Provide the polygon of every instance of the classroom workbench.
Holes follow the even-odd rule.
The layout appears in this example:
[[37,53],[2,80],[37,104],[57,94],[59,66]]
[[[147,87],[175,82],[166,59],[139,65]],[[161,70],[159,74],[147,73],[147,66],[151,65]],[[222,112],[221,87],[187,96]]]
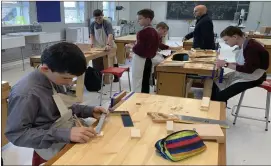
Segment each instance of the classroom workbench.
[[[222,143],[220,144],[216,142],[204,141],[207,147],[207,150],[200,154],[179,162],[172,162],[164,159],[156,153],[154,145],[158,140],[167,136],[166,123],[154,123],[147,114],[147,112],[158,112],[167,114],[171,113],[190,116],[220,120],[225,120],[226,116],[225,111],[226,107],[224,103],[220,102],[211,101],[209,111],[200,111],[201,100],[192,99],[186,98],[172,97],[157,95],[135,93],[127,100],[116,109],[116,111],[129,111],[135,127],[141,130],[141,138],[135,138],[131,139],[130,127],[124,127],[120,116],[109,116],[102,130],[103,130],[104,136],[94,138],[85,144],[67,144],[62,151],[58,153],[55,157],[48,161],[45,165],[226,165],[226,143]],[[173,110],[170,108],[173,106],[180,106],[184,108],[180,111]],[[222,129],[225,137],[226,139],[226,134],[225,129]]]
[[[184,62],[177,61],[173,61],[176,63],[180,62],[180,65],[173,66],[167,65],[172,62],[173,64],[172,58],[174,54],[179,53],[186,53],[190,52],[186,50],[181,50],[168,57],[167,59],[156,67],[157,85],[157,94],[162,95],[182,97],[185,97],[186,91],[187,74],[188,75],[195,74],[195,75],[211,77],[214,71],[216,74],[216,71],[214,63],[208,63],[210,62],[214,62],[216,58],[216,52],[207,55],[209,55],[213,57],[203,58],[199,58],[199,60],[204,61],[206,62],[199,62],[187,63],[181,64]],[[211,78],[207,78],[204,83],[204,87],[203,94],[204,97],[211,97],[211,96],[213,81]],[[196,56],[200,56],[204,53],[200,52],[199,53],[195,53]]]
[[264,47],[269,53],[269,64],[270,64],[268,69],[267,70],[267,74],[270,75],[271,73],[271,56],[270,58],[271,54],[271,39],[260,39],[256,38],[255,40],[262,44]]
[[136,35],[129,35],[125,36],[119,37],[115,39],[115,42],[117,46],[117,59],[119,64],[125,64],[126,56],[126,51],[125,44],[134,43],[136,40]]
[[186,50],[191,50],[191,49],[193,45],[193,38],[192,38],[188,40],[183,42],[183,48]]
[[10,91],[10,86],[8,82],[4,81],[2,81],[1,84],[1,92],[2,90],[1,99],[1,139],[2,137],[1,142],[1,147],[3,147],[5,145],[9,142],[6,137],[4,133],[5,133],[6,124],[7,120],[8,98]]
[[245,32],[246,37],[251,38],[258,38],[267,39],[271,39],[271,35],[260,34],[260,33],[249,34],[249,32]]
[[[90,45],[86,44],[77,44],[79,48],[83,51],[87,61],[87,65],[89,62],[89,61],[97,58],[103,57],[103,60],[104,68],[112,67],[113,65],[113,59],[116,55],[116,50],[117,49],[113,48],[109,51],[104,51],[100,49],[96,48],[90,48]],[[77,99],[76,100],[77,102],[81,102],[83,101],[84,83],[84,74],[77,78],[76,85],[76,95]],[[41,56],[33,56],[31,57],[30,58],[30,65],[33,67],[35,67],[41,63]],[[105,84],[109,84],[110,82],[110,76],[105,76]]]

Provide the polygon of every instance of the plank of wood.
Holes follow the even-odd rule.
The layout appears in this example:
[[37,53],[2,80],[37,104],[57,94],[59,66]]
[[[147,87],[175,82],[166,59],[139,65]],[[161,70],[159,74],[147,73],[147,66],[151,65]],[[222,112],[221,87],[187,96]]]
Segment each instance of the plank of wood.
[[140,138],[141,136],[140,129],[132,128],[131,129],[131,138]]
[[112,98],[112,106],[114,106],[118,103],[119,103],[121,99],[125,96],[126,96],[127,92],[125,91],[123,91],[117,95],[113,97]]
[[195,130],[203,140],[214,140],[218,142],[219,143],[225,143],[225,139],[224,134],[220,126],[215,124],[184,124],[174,123],[173,131],[176,132],[176,131],[185,130]]
[[211,79],[205,79],[204,81],[203,96],[203,97],[207,97],[211,98],[213,84],[213,80]]
[[208,97],[204,97],[202,98],[201,107],[200,106],[201,110],[208,111],[209,109],[210,102],[210,98]]

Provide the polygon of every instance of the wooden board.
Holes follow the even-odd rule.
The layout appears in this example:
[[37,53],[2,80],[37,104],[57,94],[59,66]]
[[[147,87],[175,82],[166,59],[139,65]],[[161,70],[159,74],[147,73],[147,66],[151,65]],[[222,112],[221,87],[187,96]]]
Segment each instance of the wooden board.
[[193,38],[186,41],[183,42],[183,48],[186,50],[190,50],[192,47],[193,43],[193,39]]
[[[132,117],[135,127],[141,131],[141,139],[131,139],[131,128],[124,128],[120,117],[116,116],[110,116],[103,129],[104,133],[104,137],[96,137],[86,144],[77,144],[73,146],[71,145],[66,146],[62,152],[52,160],[45,164],[46,165],[50,164],[57,165],[219,165],[217,164],[226,165],[225,152],[225,144],[219,144],[215,142],[206,142],[207,150],[201,154],[179,162],[172,162],[164,159],[156,154],[154,145],[156,141],[167,136],[167,132],[165,128],[165,124],[153,123],[146,113],[149,110],[165,113],[169,113],[172,111],[169,108],[173,105],[183,104],[184,111],[180,114],[198,116],[204,118],[211,118],[219,120],[221,116],[225,117],[225,104],[217,102],[210,102],[210,112],[203,112],[198,109],[200,105],[200,100],[189,99],[146,94],[138,94],[136,93],[121,105],[117,110],[128,110]],[[141,105],[136,105],[136,103],[141,103]]]
[[256,38],[255,40],[262,44],[265,48],[271,48],[271,39],[260,39]]
[[126,35],[128,36],[124,36],[115,38],[115,42],[118,43],[131,43],[136,41],[136,35]]
[[225,138],[222,130],[220,126],[219,125],[211,124],[186,124],[174,123],[173,126],[173,130],[174,132],[182,130],[195,130],[203,140],[213,140],[218,142],[219,143],[225,143]]
[[2,81],[1,88],[2,95],[1,96],[1,147],[5,145],[9,142],[6,137],[4,133],[5,133],[7,118],[8,101],[7,101],[9,93],[10,93],[10,86],[8,82],[4,81]]

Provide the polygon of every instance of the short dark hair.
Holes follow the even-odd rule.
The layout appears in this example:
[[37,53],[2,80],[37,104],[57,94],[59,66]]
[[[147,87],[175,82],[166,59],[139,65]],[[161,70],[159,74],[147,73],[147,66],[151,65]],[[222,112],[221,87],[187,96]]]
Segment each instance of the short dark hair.
[[146,18],[150,18],[150,20],[153,20],[154,16],[154,14],[153,10],[149,9],[143,9],[139,11],[138,10],[137,15],[141,15]]
[[98,17],[103,15],[103,14],[102,10],[98,9],[96,9],[95,11],[94,9],[93,15],[94,17]]
[[237,35],[242,37],[244,34],[238,27],[232,26],[230,26],[228,27],[221,32],[220,36],[221,38],[225,36],[229,36],[232,37],[233,35]]
[[156,25],[156,29],[160,28],[164,29],[169,30],[169,26],[164,22],[161,22]]
[[86,58],[85,58],[84,54],[78,46],[72,43],[65,42],[61,42],[53,45],[47,48],[42,52],[41,59],[41,63],[47,65],[49,69],[53,72],[64,73],[70,73],[68,74],[79,76],[83,74],[86,70],[87,66]]

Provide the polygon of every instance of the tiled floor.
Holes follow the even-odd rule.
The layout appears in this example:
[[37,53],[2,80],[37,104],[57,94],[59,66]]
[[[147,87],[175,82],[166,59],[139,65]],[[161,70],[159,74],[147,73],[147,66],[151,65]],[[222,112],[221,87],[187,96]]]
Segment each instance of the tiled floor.
[[[262,122],[242,119],[238,119],[236,125],[227,130],[227,165],[271,165],[270,153],[271,155],[271,131],[266,132],[265,130],[264,132],[265,124]],[[14,146],[11,144],[9,144],[2,149],[2,155],[5,165],[31,165],[32,154],[33,150],[28,148],[23,148]],[[243,104],[257,106],[261,107],[265,107],[266,96],[266,92],[262,89],[258,88],[254,88],[247,91],[246,95],[245,95]],[[6,71],[2,71],[2,80],[8,81],[13,85],[24,75],[34,70],[27,64],[26,71],[22,71],[22,67],[15,68],[11,70]],[[93,105],[97,105],[99,100],[98,93],[92,93],[85,91],[84,97],[86,104]],[[240,110],[240,114],[245,114],[253,117],[257,117],[264,118],[264,111],[260,110],[250,109],[245,108]],[[222,57],[228,60],[233,61],[235,60],[231,51],[232,49],[222,44],[222,48],[221,51]],[[237,104],[239,99],[240,95],[238,95],[229,100],[228,105],[230,107]],[[128,80],[127,75],[124,75],[121,80],[123,89],[128,89]],[[230,113],[230,110],[227,110],[227,120],[229,124],[232,124],[233,118]],[[102,106],[108,106],[109,102],[108,94],[103,96],[105,99]],[[118,84],[114,83],[113,89],[118,90]],[[108,84],[105,88],[105,92],[108,92],[109,87]],[[271,130],[271,125],[269,125],[270,130]]]

